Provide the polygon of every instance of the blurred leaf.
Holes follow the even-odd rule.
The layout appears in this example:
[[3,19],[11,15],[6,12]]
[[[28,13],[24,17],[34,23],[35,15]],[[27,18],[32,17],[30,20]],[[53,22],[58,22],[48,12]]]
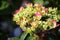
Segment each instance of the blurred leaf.
[[45,1],[44,4],[44,5],[48,5],[49,3],[49,1]]
[[19,38],[15,37],[10,39],[14,40],[19,40]]
[[57,13],[58,14],[58,18],[60,21],[60,11],[59,9]]
[[28,34],[29,33],[23,32],[21,36],[20,35],[20,40],[24,40]]
[[0,9],[1,10],[2,10],[8,7],[9,5],[9,3],[5,1],[1,1],[2,3]]
[[47,39],[51,40],[55,40],[50,37]]
[[42,0],[34,0],[34,3],[43,4],[44,1]]
[[3,34],[1,33],[0,33],[1,36]]
[[35,36],[34,35],[30,35],[30,36],[25,39],[27,40],[34,40]]

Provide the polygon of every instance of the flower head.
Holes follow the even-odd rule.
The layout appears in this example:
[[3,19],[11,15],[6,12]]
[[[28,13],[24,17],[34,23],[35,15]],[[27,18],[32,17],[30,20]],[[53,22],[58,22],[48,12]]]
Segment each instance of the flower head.
[[[56,14],[57,12],[56,11],[57,9],[56,10],[54,8],[52,9],[52,8],[45,8],[43,5],[35,4],[33,6],[31,3],[28,3],[28,4],[27,3],[25,8],[21,6],[19,10],[16,10],[16,14],[13,15],[13,19],[14,19],[14,21],[16,21],[17,24],[20,25],[20,27],[22,28],[22,30],[28,32],[29,34],[30,32],[33,33],[38,28],[43,30],[48,30],[48,29],[50,30],[50,29],[55,28],[56,26],[60,26],[60,24],[57,25],[57,20],[60,20],[60,19],[58,19],[60,17]],[[55,19],[55,17],[57,18],[57,20]],[[47,13],[47,14],[46,14]],[[55,16],[56,15],[56,16]]]

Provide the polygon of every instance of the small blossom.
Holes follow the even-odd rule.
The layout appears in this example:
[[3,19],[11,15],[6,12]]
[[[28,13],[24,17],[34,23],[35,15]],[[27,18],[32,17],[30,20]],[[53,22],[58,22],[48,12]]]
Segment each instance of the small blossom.
[[18,12],[22,10],[23,8],[21,5],[20,10],[16,10],[15,12]]
[[30,28],[26,28],[29,30],[30,30]]
[[45,12],[48,13],[48,8],[45,8]]
[[52,20],[53,23],[56,23],[56,20]]
[[39,17],[43,16],[38,12],[37,13],[36,11],[35,16]]
[[16,14],[13,14],[14,17]]
[[42,10],[42,13],[45,13],[45,10]]
[[56,27],[56,23],[57,25],[56,20],[52,20],[52,22],[54,25],[54,27]]
[[33,28],[37,28],[38,26],[39,25],[35,22],[31,22],[33,23],[31,24]]
[[23,20],[23,18],[20,18],[21,23]]
[[33,20],[29,23],[31,24],[36,21]]
[[31,28],[27,28],[26,32],[30,33],[31,32]]
[[41,11],[42,11],[43,4],[42,6],[42,4],[38,6],[38,10]]
[[38,26],[39,25],[35,23],[33,26],[33,28],[37,28]]
[[21,12],[24,7],[22,6],[21,6],[20,9]]
[[17,12],[19,12],[19,10],[14,11]]
[[36,8],[38,5],[39,4],[34,4],[34,8]]
[[25,4],[28,8],[28,6],[32,7],[32,3],[29,3]]
[[39,7],[42,8],[43,6],[41,3]]
[[19,24],[18,20],[17,22],[16,20],[16,24]]

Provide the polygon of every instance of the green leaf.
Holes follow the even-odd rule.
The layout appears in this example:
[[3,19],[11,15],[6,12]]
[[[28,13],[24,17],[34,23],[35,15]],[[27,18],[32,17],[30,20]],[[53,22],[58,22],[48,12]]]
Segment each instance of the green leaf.
[[8,7],[9,5],[9,3],[5,1],[1,1],[2,3],[0,9],[1,10],[2,10]]
[[30,36],[25,39],[27,40],[34,40],[35,36],[34,35],[30,35]]
[[14,40],[19,40],[19,38],[15,37],[10,39]]
[[49,1],[45,1],[44,4],[44,5],[48,5],[49,3]]
[[20,40],[24,40],[28,34],[29,33],[23,32],[21,36],[20,35]]
[[34,3],[43,4],[44,1],[42,0],[34,0]]

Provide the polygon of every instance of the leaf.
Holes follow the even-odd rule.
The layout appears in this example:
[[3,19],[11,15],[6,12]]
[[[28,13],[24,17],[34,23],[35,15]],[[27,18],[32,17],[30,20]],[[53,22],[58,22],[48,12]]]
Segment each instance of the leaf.
[[34,0],[34,3],[43,4],[44,1],[42,0]]
[[10,39],[14,40],[19,40],[19,38],[15,37]]
[[28,34],[29,33],[23,32],[21,36],[20,35],[20,40],[24,40]]
[[31,35],[27,37],[26,40],[34,40],[35,36],[33,35]]
[[48,5],[49,3],[49,1],[45,1],[44,4],[44,5]]
[[9,3],[5,1],[1,1],[2,3],[0,9],[1,10],[2,10],[8,7],[9,5]]

